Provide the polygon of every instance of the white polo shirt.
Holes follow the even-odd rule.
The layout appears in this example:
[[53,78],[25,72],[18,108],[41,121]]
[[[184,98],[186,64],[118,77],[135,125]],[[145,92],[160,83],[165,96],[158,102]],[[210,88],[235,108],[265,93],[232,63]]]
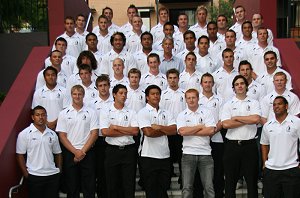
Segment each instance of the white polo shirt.
[[[117,32],[120,27],[113,23],[108,27],[108,30],[111,35],[112,34],[116,32]],[[92,31],[92,32],[96,34],[99,33],[100,29],[99,30],[99,25],[98,25],[94,27]]]
[[215,57],[226,48],[226,44],[223,39],[218,37],[216,41],[213,43],[211,40],[209,43],[209,48],[208,50],[212,57]]
[[167,60],[165,58],[162,53],[161,55],[160,53],[160,58],[161,62],[159,68],[160,72],[164,74],[166,74],[166,73],[169,69],[173,69],[173,68],[177,69],[180,73],[185,69],[185,65],[183,61],[179,58],[173,55],[172,55],[171,59]]
[[[270,120],[274,118],[275,118],[275,116],[273,110],[273,102],[276,97],[280,95],[274,90],[263,98],[261,101],[262,117],[267,119]],[[294,115],[298,115],[300,112],[300,102],[298,96],[292,92],[286,89],[282,95],[281,96],[285,97],[287,99],[288,103],[288,110],[289,114]]]
[[55,132],[50,129],[46,127],[45,131],[42,134],[32,123],[31,125],[19,133],[17,140],[16,147],[16,153],[21,154],[27,154],[26,166],[29,174],[37,176],[47,176],[56,174],[60,172],[59,168],[55,166],[54,158],[54,154],[58,154],[62,152],[60,147],[58,138]]
[[[166,126],[175,125],[176,123],[171,113],[166,110],[162,109],[157,110],[147,103],[145,107],[138,112],[138,120],[139,128],[141,129],[147,127],[151,127],[152,124],[154,124]],[[148,137],[143,134],[142,135],[141,148],[140,155],[143,157],[148,157],[152,158],[161,159],[169,158],[170,156],[170,152],[168,144],[168,139],[166,135],[165,135],[158,137]]]
[[166,77],[163,73],[159,73],[156,75],[154,75],[149,72],[147,72],[147,73],[141,76],[140,85],[141,86],[145,89],[150,85],[155,85],[159,86],[161,90],[162,90],[166,89],[167,85],[167,82]]
[[132,31],[130,32],[126,35],[126,47],[128,52],[133,53],[137,52],[138,51],[142,50],[141,40],[140,35],[139,35],[136,33]]
[[[124,33],[125,37],[131,30],[132,32],[133,27],[132,26],[128,21],[127,23],[120,27],[118,31]],[[142,32],[148,31],[147,30],[147,29],[145,25],[142,25],[141,30],[142,28]]]
[[[181,59],[184,63],[185,65],[185,60],[186,56],[190,51],[185,48],[183,51],[179,52],[176,56]],[[198,48],[196,47],[193,51],[197,57],[199,55],[198,52]]]
[[[73,74],[74,68],[77,68],[76,62],[77,60],[76,58],[70,55],[67,55],[66,53],[66,55],[62,57],[62,61],[63,60],[61,65],[61,69],[67,76],[68,77]],[[50,58],[49,56],[46,60],[45,58],[45,68],[49,66],[52,66],[52,64],[50,60]]]
[[239,24],[237,21],[234,25],[229,28],[230,29],[235,31],[236,35],[236,39],[238,40],[242,37],[242,33],[241,26],[243,24]]
[[207,72],[212,74],[215,71],[219,68],[213,57],[209,52],[207,55],[203,56],[202,57],[199,53],[197,56],[197,61],[196,70],[200,71],[202,73],[207,73]]
[[[177,54],[185,49],[185,47],[184,43],[179,40],[175,40],[173,37],[174,47],[172,50],[172,54],[174,55],[178,55]],[[162,45],[162,41],[158,41],[154,43],[153,44],[153,49],[161,53],[163,53],[164,49],[163,51]]]
[[110,39],[112,34],[109,33],[104,36],[103,36],[98,32],[96,35],[98,40],[97,49],[103,54],[105,54],[109,52],[113,48],[110,42]]
[[261,75],[266,72],[266,67],[265,65],[263,55],[264,57],[265,52],[270,51],[272,51],[276,53],[278,61],[277,62],[277,66],[281,66],[281,60],[279,51],[276,47],[269,45],[263,49],[257,44],[252,47],[253,48],[248,48],[248,50],[245,50],[247,54],[248,60],[251,64],[253,68],[253,70],[257,75]]
[[[85,38],[76,32],[71,36],[71,37],[66,34],[66,31],[65,33],[57,37],[56,39],[60,37],[62,37],[67,40],[67,45],[66,54],[68,54],[76,58],[78,57],[80,53],[84,50],[86,45],[85,42]],[[55,50],[55,46],[54,44],[52,50]]]
[[[67,85],[67,81],[68,77],[64,72],[64,71],[60,70],[62,71],[58,72],[57,77],[57,84],[58,84],[63,87],[66,87]],[[44,69],[42,70],[38,73],[36,84],[35,90],[36,88],[36,90],[44,86],[46,83],[43,75]]]
[[216,91],[215,92],[218,96],[222,97],[223,101],[225,102],[232,98],[234,96],[234,92],[232,86],[232,82],[235,76],[239,74],[238,73],[234,68],[229,74],[224,68],[225,67],[221,67],[213,73],[215,85],[214,86]]
[[146,104],[145,92],[143,90],[141,86],[135,90],[133,90],[128,84],[127,89],[127,98],[125,102],[125,106],[129,107],[128,108],[133,110],[137,112],[143,108]]
[[57,132],[67,133],[67,137],[71,144],[77,149],[82,149],[85,144],[90,136],[91,131],[99,128],[98,123],[98,118],[95,111],[92,109],[85,105],[78,111],[74,109],[72,105],[71,105],[59,113],[56,129]]
[[[234,58],[233,67],[234,67],[236,71],[238,71],[239,63],[244,60],[245,60],[249,59],[247,58],[247,54],[243,51],[246,51],[241,49],[237,47],[233,50],[234,54]],[[217,56],[217,61],[216,59],[218,67],[223,67],[223,65],[222,52],[220,52]]]
[[249,97],[254,99],[260,102],[262,99],[266,94],[264,87],[259,83],[253,79],[252,80],[252,81],[248,87],[247,96],[249,96]]
[[[121,110],[115,108],[113,103],[108,110],[101,110],[100,115],[100,130],[109,128],[111,124],[120,126],[125,127],[138,127],[137,117],[136,112],[132,110],[125,107]],[[125,135],[124,136],[114,137],[106,137],[105,140],[107,143],[111,145],[122,146],[130,145],[135,143],[133,136]]]
[[128,86],[129,84],[129,80],[125,75],[122,79],[118,80],[112,75],[111,77],[110,75],[110,84],[111,90],[115,85],[119,84],[123,84],[121,85]]
[[[273,45],[273,37],[274,39],[272,31],[269,29],[267,29],[268,33],[268,37],[267,41],[269,45]],[[252,37],[257,38],[257,32],[253,31],[252,33]]]
[[[150,32],[153,36],[153,43],[157,42],[161,42],[165,37],[165,35],[163,31],[163,26],[165,25],[158,23],[157,25],[152,28],[151,28]],[[177,33],[178,31],[178,27],[174,25],[173,24],[174,30],[174,35],[176,31]]]
[[268,169],[277,170],[284,170],[297,167],[299,165],[297,149],[297,142],[300,137],[300,121],[298,117],[289,114],[284,121],[280,124],[275,118],[266,123],[263,127],[260,143],[263,145],[270,145],[269,149],[268,158],[266,162],[265,161],[265,165]]
[[[220,111],[223,104],[222,98],[214,94],[209,98],[202,94],[204,93],[199,93],[199,102],[200,110],[203,106],[204,107],[210,110],[211,113],[214,118],[214,119],[217,124],[220,119],[219,114],[220,116]],[[211,137],[211,141],[213,142],[216,142],[223,143],[223,140],[222,136],[220,132],[217,133]]]
[[34,92],[32,103],[32,109],[38,105],[42,106],[46,109],[47,113],[47,119],[50,123],[51,122],[57,119],[59,114],[61,110],[66,107],[67,102],[66,93],[66,89],[60,85],[56,85],[55,89],[50,90],[45,84],[44,86]]
[[202,73],[196,70],[193,74],[190,75],[189,72],[184,71],[180,74],[179,79],[179,87],[185,91],[192,88],[198,90],[200,92],[202,89],[200,84],[202,75]]
[[[173,38],[180,41],[184,43],[184,36],[183,38],[184,32],[181,32],[178,28],[178,31],[175,31],[173,35]],[[176,27],[178,26],[173,26]]]
[[260,83],[265,89],[266,93],[269,93],[275,90],[273,82],[274,75],[278,72],[282,72],[286,74],[287,78],[286,88],[289,90],[292,90],[292,85],[291,78],[290,74],[286,71],[279,67],[277,67],[275,71],[271,74],[270,75],[267,71],[265,72],[261,75],[257,77],[256,81]]
[[176,90],[175,91],[169,87],[166,90],[162,91],[161,97],[160,104],[159,106],[169,111],[175,117],[173,118],[177,118],[178,114],[186,108],[185,93],[185,92],[183,89],[179,88]]
[[[207,108],[199,106],[197,110],[194,112],[187,108],[178,115],[177,120],[177,128],[178,130],[183,127],[191,127],[199,125],[205,125],[205,127],[215,127],[216,123],[213,116],[210,111]],[[211,155],[210,138],[209,136],[183,136],[183,149],[182,147],[183,154],[196,155]]]
[[238,47],[243,50],[248,50],[248,48],[250,48],[257,44],[258,40],[257,42],[257,38],[252,37],[252,39],[248,41],[246,40],[244,40],[243,35],[236,43],[236,47]]
[[195,33],[196,37],[196,44],[200,36],[201,37],[203,35],[204,35],[208,36],[207,31],[207,24],[203,27],[201,27],[197,22],[196,24],[190,27],[189,30],[193,31]]
[[113,70],[112,68],[114,59],[119,58],[121,58],[124,62],[124,70],[123,72],[126,77],[128,73],[128,71],[132,68],[137,68],[136,63],[131,53],[127,52],[124,48],[118,55],[112,48],[112,50],[104,55],[102,61],[100,65],[100,73],[103,74],[113,75]]
[[[91,100],[92,101],[97,98],[98,94],[99,94],[97,88],[95,87],[95,83],[93,80],[92,83],[87,87],[82,84],[82,81],[80,85],[84,88],[85,92],[84,99],[83,98],[84,103],[88,104]],[[71,91],[70,92],[71,94]]]
[[[243,100],[239,100],[234,96],[232,99],[225,103],[221,111],[220,117],[222,121],[230,119],[235,116],[240,116],[261,115],[261,110],[258,101],[247,97]],[[247,140],[254,139],[257,131],[257,127],[256,124],[249,124],[247,125],[243,125],[243,126],[227,130],[226,138],[230,140]]]
[[[140,70],[142,75],[148,72],[149,71],[149,67],[147,63],[147,56],[149,55],[147,55],[141,50],[133,54],[133,56],[136,62],[136,68]],[[158,53],[157,54],[159,53],[153,50],[148,54],[154,53]]]

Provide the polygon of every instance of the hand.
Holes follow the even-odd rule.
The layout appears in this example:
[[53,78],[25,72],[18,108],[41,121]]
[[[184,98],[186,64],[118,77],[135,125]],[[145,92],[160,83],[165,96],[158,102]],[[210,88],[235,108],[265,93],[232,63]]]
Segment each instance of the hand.
[[113,130],[118,130],[118,126],[116,125],[111,124],[109,128]]
[[161,126],[156,124],[152,124],[151,127],[153,130],[160,130],[161,128]]
[[56,126],[56,122],[47,122],[47,127],[53,130],[55,130]]
[[82,160],[85,156],[86,155],[82,150],[78,149],[77,148],[74,154],[75,155],[74,158],[74,162],[78,162]]

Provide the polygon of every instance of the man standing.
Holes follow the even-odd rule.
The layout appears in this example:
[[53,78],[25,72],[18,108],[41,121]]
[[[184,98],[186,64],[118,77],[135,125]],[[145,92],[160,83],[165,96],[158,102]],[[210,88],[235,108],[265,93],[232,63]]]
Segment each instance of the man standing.
[[173,35],[174,39],[177,40],[181,40],[179,41],[184,42],[184,36],[183,38],[184,33],[188,30],[188,15],[184,13],[179,13],[177,22],[178,26],[178,31],[175,31]]
[[[262,25],[263,21],[263,16],[260,14],[253,14],[252,19],[252,23],[253,29],[252,36],[255,38],[257,38],[257,33],[258,27],[259,29]],[[268,40],[267,40],[269,45],[273,45],[273,34],[271,30],[269,29],[267,29],[268,33]]]
[[137,162],[137,157],[135,143],[133,136],[137,135],[139,130],[137,121],[136,112],[126,107],[125,103],[127,96],[127,87],[121,84],[117,84],[112,91],[114,99],[113,105],[106,111],[101,111],[100,116],[100,129],[103,135],[106,136],[105,140],[107,143],[105,154],[105,166],[108,197],[113,198],[118,198],[122,197],[127,198],[133,198],[135,191],[135,177]]
[[281,197],[296,198],[300,197],[300,171],[299,167],[298,144],[300,136],[300,119],[297,117],[288,113],[288,101],[282,96],[277,96],[273,102],[273,110],[276,118],[270,120],[264,125],[261,140],[262,155],[264,171],[264,197],[269,198]]
[[198,6],[196,12],[197,23],[188,29],[194,32],[196,36],[196,40],[203,35],[207,35],[207,12],[208,12],[206,7],[202,5],[200,6]]
[[171,176],[170,171],[170,154],[167,135],[176,135],[176,125],[175,121],[172,116],[169,112],[163,109],[159,108],[159,105],[161,93],[161,89],[156,85],[149,85],[145,91],[147,105],[139,111],[138,116],[138,120],[139,126],[142,131],[143,140],[139,151],[140,157],[140,165],[142,172],[142,180],[143,180],[147,198],[168,198],[167,189],[169,188]]
[[63,146],[63,151],[64,171],[66,179],[67,197],[79,197],[80,189],[82,190],[84,197],[91,198],[95,198],[95,158],[93,146],[98,137],[98,118],[95,111],[84,104],[83,100],[85,92],[83,87],[80,85],[76,85],[71,88],[72,104],[68,107],[60,112],[58,119],[56,130],[59,134],[60,140]]
[[236,38],[239,40],[241,38],[242,34],[241,26],[244,21],[246,20],[245,15],[246,17],[246,12],[244,7],[240,5],[239,5],[237,6],[236,6],[234,10],[236,19],[236,23],[231,27],[228,29],[234,30],[236,34]]
[[33,121],[31,125],[19,133],[17,140],[16,149],[17,157],[17,161],[20,168],[24,177],[28,179],[29,198],[53,198],[58,197],[59,187],[59,181],[62,163],[61,149],[60,147],[58,138],[55,132],[50,129],[46,126],[47,120],[47,113],[45,108],[41,106],[37,106],[33,108],[31,117]]
[[132,29],[126,36],[126,47],[128,52],[133,53],[134,53],[142,49],[142,47],[140,39],[142,33],[143,33],[141,28],[143,24],[142,18],[139,16],[137,15],[132,18]]
[[202,182],[204,190],[204,197],[209,198],[214,198],[215,196],[213,182],[214,167],[213,160],[211,153],[210,140],[210,136],[214,134],[216,125],[213,116],[210,111],[204,107],[200,107],[198,103],[199,101],[199,92],[194,89],[190,89],[185,92],[185,97],[187,104],[188,108],[179,114],[177,118],[178,133],[183,136],[183,146],[182,153],[183,151],[182,162],[182,182],[183,186],[182,191],[183,198],[193,198],[193,188],[194,178],[197,168],[200,173],[201,182]]
[[122,85],[127,86],[129,83],[127,76],[124,75],[124,63],[122,59],[118,58],[117,58],[113,60],[113,64],[112,69],[113,69],[113,73],[110,77],[110,82],[111,90],[115,85],[120,84],[124,84]]
[[89,32],[85,30],[86,22],[86,17],[82,14],[80,14],[76,16],[76,20],[75,22],[76,26],[75,31],[79,34],[85,38]]
[[[112,8],[108,7],[106,7],[102,9],[102,16],[106,16],[108,20],[107,22],[108,30],[111,34],[112,34],[117,31],[118,31],[119,27],[120,26],[118,26],[112,22],[113,16],[113,12]],[[98,34],[100,26],[99,23],[99,19],[98,22],[98,26],[96,26],[94,27],[92,32],[96,34],[97,32]]]
[[98,19],[98,22],[99,30],[96,32],[95,33],[98,39],[97,49],[103,54],[107,53],[112,49],[112,45],[110,43],[110,38],[113,33],[109,32],[108,27],[108,20],[106,16],[102,15],[100,15]]

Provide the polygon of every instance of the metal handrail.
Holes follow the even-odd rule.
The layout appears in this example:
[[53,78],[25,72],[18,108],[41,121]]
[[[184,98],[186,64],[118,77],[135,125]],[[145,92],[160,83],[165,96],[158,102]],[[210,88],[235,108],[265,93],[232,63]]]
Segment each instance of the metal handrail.
[[18,193],[18,188],[23,185],[24,177],[22,176],[20,181],[19,184],[14,186],[10,188],[9,193],[9,198],[12,198],[12,193]]
[[89,24],[92,14],[90,12],[88,18],[88,19],[86,23],[85,31],[87,31]]

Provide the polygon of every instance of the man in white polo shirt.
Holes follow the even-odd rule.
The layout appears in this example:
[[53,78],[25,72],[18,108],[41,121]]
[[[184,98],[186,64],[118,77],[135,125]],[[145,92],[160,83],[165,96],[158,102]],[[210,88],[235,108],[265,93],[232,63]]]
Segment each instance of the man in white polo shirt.
[[20,168],[24,177],[28,179],[28,189],[30,198],[53,198],[58,197],[59,187],[59,182],[62,163],[61,149],[60,147],[58,138],[55,132],[50,129],[46,126],[47,120],[47,113],[45,108],[41,106],[36,106],[32,111],[31,117],[33,121],[31,125],[19,133],[17,140],[16,149],[17,157],[17,161]]
[[295,198],[300,198],[300,171],[299,167],[298,144],[300,136],[300,119],[297,117],[288,113],[288,101],[282,96],[277,96],[273,102],[273,110],[276,118],[270,120],[264,125],[261,139],[262,157],[264,165],[264,197],[269,198],[278,197],[282,197]]
[[130,83],[129,82],[127,76],[124,75],[124,62],[121,58],[117,58],[113,60],[113,66],[112,64],[113,73],[110,77],[110,82],[111,90],[115,85],[119,84],[122,84],[126,86]]
[[197,23],[188,29],[194,32],[196,36],[196,40],[198,40],[199,37],[203,35],[207,35],[207,14],[208,12],[206,7],[202,5],[200,6],[198,6],[196,12],[195,12],[197,20]]
[[225,184],[225,197],[236,197],[236,185],[240,175],[244,176],[247,184],[247,191],[248,197],[258,197],[257,185],[258,173],[258,150],[255,137],[256,136],[257,128],[256,124],[259,124],[261,112],[258,101],[246,96],[248,83],[244,76],[238,75],[232,80],[232,86],[235,92],[235,96],[227,102],[224,105],[222,109],[220,118],[221,118],[223,128],[228,129],[226,135],[226,141],[224,153],[224,162]]
[[101,111],[100,116],[100,129],[103,135],[106,136],[105,140],[107,143],[105,154],[105,166],[108,197],[114,198],[125,197],[134,197],[135,189],[135,180],[137,161],[137,152],[133,136],[137,135],[139,131],[136,112],[126,107],[125,103],[127,96],[127,89],[125,85],[117,84],[112,91],[114,99],[113,105],[106,111]]
[[79,197],[80,189],[81,189],[84,197],[88,197],[95,198],[95,158],[93,146],[98,137],[98,118],[95,111],[83,103],[84,94],[85,94],[84,88],[80,85],[76,85],[71,88],[72,104],[68,107],[60,112],[58,119],[56,130],[59,134],[60,140],[63,146],[64,173],[65,173],[67,196],[70,197]]
[[204,197],[209,198],[214,198],[215,196],[213,182],[214,167],[213,160],[211,153],[210,140],[210,136],[214,135],[216,123],[214,117],[208,109],[204,107],[200,107],[199,103],[199,92],[195,89],[190,89],[185,92],[185,97],[187,104],[187,109],[183,111],[178,115],[177,119],[178,133],[183,136],[183,146],[182,150],[183,154],[182,159],[182,182],[183,186],[182,191],[183,198],[189,198],[193,197],[193,188],[194,178],[197,168],[200,173],[201,182],[202,182],[204,190]]
[[235,31],[236,32],[236,36],[238,40],[240,39],[242,35],[242,31],[241,27],[242,23],[246,20],[246,11],[244,7],[240,5],[239,5],[235,7],[234,12],[236,19],[236,23],[232,26],[229,28]]
[[149,85],[145,91],[146,99],[147,103],[145,107],[138,112],[138,120],[139,126],[142,131],[142,137],[141,146],[139,151],[140,157],[140,165],[142,172],[142,179],[144,183],[145,192],[148,198],[158,198],[168,197],[167,193],[167,189],[169,188],[171,176],[170,171],[170,154],[167,135],[176,135],[176,123],[171,113],[163,109],[159,108],[159,105],[161,93],[161,89],[156,85]]
[[[100,16],[104,16],[108,19],[107,20],[108,31],[112,34],[117,31],[118,31],[119,27],[120,26],[118,26],[112,22],[113,16],[113,12],[112,8],[108,7],[106,7],[102,9],[102,15]],[[96,26],[94,27],[92,32],[96,34],[97,33],[98,33],[100,28],[99,21],[100,18],[98,18],[98,26]]]

